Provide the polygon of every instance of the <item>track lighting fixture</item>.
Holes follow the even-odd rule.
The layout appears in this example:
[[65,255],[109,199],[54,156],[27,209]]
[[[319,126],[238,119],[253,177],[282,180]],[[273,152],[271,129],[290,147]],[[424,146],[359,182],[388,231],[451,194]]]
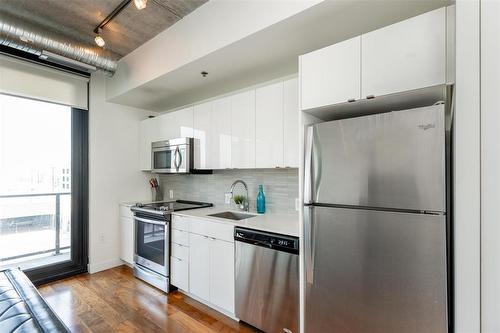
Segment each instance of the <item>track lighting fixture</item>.
[[101,30],[99,27],[96,32],[97,34],[94,40],[95,40],[95,43],[101,48],[105,46],[105,41],[100,34]]
[[134,0],[134,4],[135,6],[138,10],[142,10],[142,9],[146,8],[147,2],[147,0]]

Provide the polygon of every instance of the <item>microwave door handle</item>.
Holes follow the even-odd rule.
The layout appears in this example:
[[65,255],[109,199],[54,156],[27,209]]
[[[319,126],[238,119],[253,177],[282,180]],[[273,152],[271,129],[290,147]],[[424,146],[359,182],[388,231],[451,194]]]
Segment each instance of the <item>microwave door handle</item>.
[[177,157],[179,153],[179,148],[177,145],[174,153],[174,165],[176,169],[176,171],[178,171],[180,166],[180,162],[178,165],[177,161]]
[[178,169],[182,166],[182,160],[183,160],[181,152],[179,148],[177,146],[177,151],[179,158]]

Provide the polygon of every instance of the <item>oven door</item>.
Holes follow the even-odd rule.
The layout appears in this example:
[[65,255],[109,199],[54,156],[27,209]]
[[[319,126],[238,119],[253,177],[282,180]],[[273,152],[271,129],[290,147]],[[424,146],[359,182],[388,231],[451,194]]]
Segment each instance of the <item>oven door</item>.
[[134,262],[153,271],[166,277],[169,275],[169,233],[168,222],[155,220],[134,216],[135,232],[134,251]]
[[152,147],[152,171],[158,173],[189,173],[189,152],[188,154],[189,145],[168,145],[170,146],[158,147]]

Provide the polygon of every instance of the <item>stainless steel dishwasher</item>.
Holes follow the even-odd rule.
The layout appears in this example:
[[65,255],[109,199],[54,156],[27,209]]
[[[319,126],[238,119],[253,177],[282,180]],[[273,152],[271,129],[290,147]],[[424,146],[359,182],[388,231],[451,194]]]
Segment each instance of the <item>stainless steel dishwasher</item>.
[[236,248],[235,261],[235,306],[236,316],[241,320],[268,333],[299,333],[299,238],[244,228],[236,227],[234,236]]

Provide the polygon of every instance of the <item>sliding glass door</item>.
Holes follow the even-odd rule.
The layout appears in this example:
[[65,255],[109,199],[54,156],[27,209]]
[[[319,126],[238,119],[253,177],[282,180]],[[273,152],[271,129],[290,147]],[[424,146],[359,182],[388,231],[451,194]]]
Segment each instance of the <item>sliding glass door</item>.
[[86,111],[51,103],[0,94],[0,268],[9,267],[20,267],[36,282],[43,282],[74,273],[86,270],[87,224],[87,115]]

